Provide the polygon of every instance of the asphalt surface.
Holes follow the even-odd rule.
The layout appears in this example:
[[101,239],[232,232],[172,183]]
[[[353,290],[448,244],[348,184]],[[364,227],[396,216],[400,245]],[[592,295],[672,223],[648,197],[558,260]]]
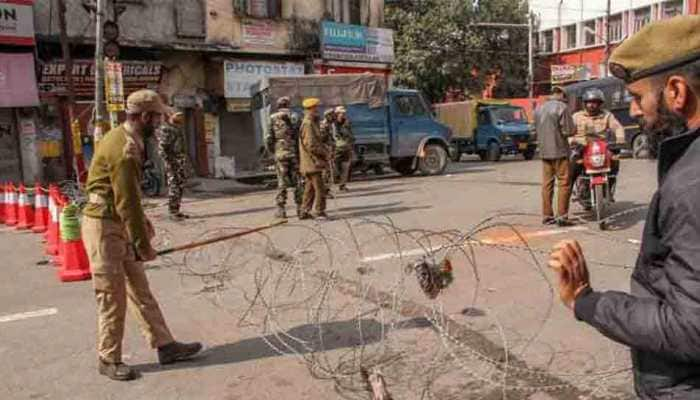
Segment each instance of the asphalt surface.
[[[450,166],[444,177],[404,177],[393,175],[360,177],[349,185],[351,190],[329,201],[330,222],[301,221],[291,218],[288,224],[263,233],[158,260],[148,266],[149,280],[174,335],[182,341],[203,340],[208,350],[196,360],[168,367],[158,366],[155,353],[142,340],[134,318],[128,317],[123,361],[136,366],[141,378],[129,383],[112,382],[97,374],[94,344],[96,325],[91,282],[59,283],[54,266],[37,264],[45,258],[40,236],[0,227],[0,249],[3,277],[0,281],[0,359],[4,372],[0,377],[0,399],[367,399],[359,369],[378,367],[395,399],[512,399],[633,398],[628,351],[579,322],[559,302],[551,284],[553,276],[542,264],[547,252],[559,239],[574,238],[581,240],[590,266],[593,287],[600,290],[627,290],[640,239],[647,204],[655,188],[656,167],[654,162],[624,160],[610,230],[601,233],[577,205],[572,207],[579,224],[571,228],[543,227],[539,218],[541,162],[506,159],[493,165],[468,159]],[[234,195],[195,193],[186,198],[183,210],[193,218],[180,224],[167,220],[165,199],[149,200],[148,212],[158,229],[158,249],[274,222],[274,191],[257,191]],[[426,299],[406,267],[427,257],[427,261],[451,260],[455,281],[434,300]]]

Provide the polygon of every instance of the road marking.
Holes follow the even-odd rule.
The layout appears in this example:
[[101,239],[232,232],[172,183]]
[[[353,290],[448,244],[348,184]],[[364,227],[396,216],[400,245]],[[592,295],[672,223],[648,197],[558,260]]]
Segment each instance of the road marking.
[[35,311],[0,316],[0,323],[10,322],[15,321],[54,315],[58,313],[58,310],[55,308],[49,308]]
[[[519,236],[515,234],[511,234],[502,236],[497,235],[487,236],[478,240],[470,240],[469,242],[475,244],[485,244],[490,245],[518,243],[522,238],[527,239],[559,235],[579,231],[585,231],[589,229],[584,226],[575,226],[577,227],[536,231],[532,232],[522,232]],[[401,252],[387,253],[365,257],[360,261],[364,263],[369,263],[381,261],[389,259],[427,255],[429,253],[440,251],[448,247],[452,247],[455,245],[444,245],[430,248],[419,248],[407,250]]]

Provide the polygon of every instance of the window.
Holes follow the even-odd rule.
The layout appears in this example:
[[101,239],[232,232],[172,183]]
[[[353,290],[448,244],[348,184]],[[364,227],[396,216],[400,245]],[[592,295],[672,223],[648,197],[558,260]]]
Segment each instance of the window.
[[361,12],[361,0],[349,0],[349,19],[348,23],[355,25],[362,25]]
[[651,14],[650,9],[651,8],[648,7],[634,11],[634,31],[635,33],[642,29],[646,25],[650,23],[651,19]]
[[565,27],[566,37],[566,49],[572,49],[577,47],[577,32],[576,25],[572,25]]
[[257,18],[279,18],[281,15],[281,6],[282,0],[234,0],[234,11],[239,15]]
[[395,106],[398,112],[404,116],[421,116],[426,115],[426,109],[419,97],[415,96],[398,96],[395,100]]
[[488,110],[480,110],[478,116],[478,125],[481,126],[485,126],[490,124],[490,118]]
[[176,0],[175,5],[177,36],[185,38],[202,38],[206,37],[205,26],[205,6],[202,0]]
[[493,117],[498,123],[506,124],[515,123],[527,123],[525,116],[524,110],[520,108],[508,107],[504,107],[500,108],[496,108],[492,109]]
[[663,9],[662,14],[662,18],[671,18],[683,14],[683,0],[675,0],[673,1],[668,1],[662,4]]
[[584,33],[584,46],[591,46],[596,44],[597,40],[596,29],[596,25],[595,21],[589,21],[584,23],[583,27]]
[[621,14],[616,16],[610,17],[608,24],[609,36],[610,41],[615,42],[622,40],[623,36],[623,27],[622,18]]
[[543,33],[542,37],[543,37],[542,43],[541,44],[540,51],[546,53],[552,53],[553,51],[553,33],[555,33],[551,30]]

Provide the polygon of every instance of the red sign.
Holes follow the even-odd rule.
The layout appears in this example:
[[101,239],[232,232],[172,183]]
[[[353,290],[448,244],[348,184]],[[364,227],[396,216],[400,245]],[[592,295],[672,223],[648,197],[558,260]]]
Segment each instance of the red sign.
[[33,0],[0,0],[0,44],[29,46],[33,46],[35,42],[34,33]]
[[34,55],[31,53],[0,53],[0,108],[15,107],[22,107],[35,106],[39,104],[34,69]]

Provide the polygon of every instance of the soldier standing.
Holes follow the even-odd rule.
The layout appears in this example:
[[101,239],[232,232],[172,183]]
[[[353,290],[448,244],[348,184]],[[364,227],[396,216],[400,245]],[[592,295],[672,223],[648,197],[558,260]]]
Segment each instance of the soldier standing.
[[93,157],[86,186],[89,201],[83,212],[82,234],[92,270],[98,315],[98,339],[99,373],[115,380],[133,380],[136,374],[130,367],[122,363],[122,343],[127,302],[152,348],[157,348],[159,364],[167,364],[191,358],[203,348],[200,343],[183,344],[175,341],[165,321],[158,303],[151,293],[142,262],[154,260],[157,255],[151,244],[154,231],[142,208],[140,189],[144,151],[144,140],[153,134],[167,110],[156,92],[149,90],[140,90],[128,96],[126,105],[127,119],[125,123],[107,133],[101,141]]
[[297,117],[289,108],[291,100],[287,97],[280,97],[277,102],[277,112],[270,116],[265,144],[268,152],[274,154],[276,171],[278,183],[278,193],[276,197],[276,202],[278,209],[275,217],[287,219],[286,211],[287,189],[291,188],[294,192],[294,198],[297,209],[297,216],[300,215],[302,192],[299,182],[298,141]]
[[346,185],[350,177],[350,168],[353,156],[354,136],[351,128],[351,124],[347,116],[346,107],[340,106],[335,109],[336,120],[335,127],[335,168],[339,177],[339,191],[347,191]]
[[185,139],[183,134],[184,114],[180,112],[176,112],[169,117],[160,127],[158,131],[158,149],[160,157],[164,162],[169,190],[169,209],[170,219],[180,221],[190,217],[180,211],[181,203],[183,192],[183,186],[186,180],[187,174],[188,162],[185,145]]
[[[330,108],[324,112],[324,117],[320,124],[320,129],[322,141],[327,148],[330,155],[333,156],[335,152],[335,145],[334,141],[335,137],[336,121],[335,109]],[[333,198],[331,191],[333,182],[334,172],[335,169],[333,160],[329,160],[322,174],[326,192],[326,197]]]
[[320,130],[318,111],[320,100],[316,98],[310,98],[303,101],[305,112],[304,119],[301,125],[299,141],[300,153],[300,171],[304,178],[305,182],[300,219],[309,219],[311,208],[315,205],[316,218],[323,219],[328,219],[326,212],[326,191],[322,176],[323,171],[328,168],[329,160],[328,146],[324,143]]

